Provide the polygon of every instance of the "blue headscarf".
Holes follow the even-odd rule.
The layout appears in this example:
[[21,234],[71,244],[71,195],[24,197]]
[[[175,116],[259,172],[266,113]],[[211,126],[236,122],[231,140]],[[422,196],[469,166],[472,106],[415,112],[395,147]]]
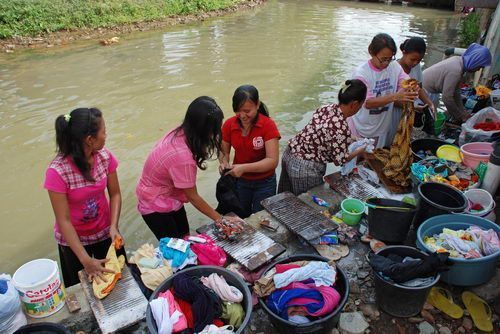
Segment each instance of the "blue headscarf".
[[489,51],[485,46],[480,45],[476,43],[472,43],[466,50],[462,56],[465,70],[468,71],[482,67],[485,67],[491,65],[492,59],[491,53]]

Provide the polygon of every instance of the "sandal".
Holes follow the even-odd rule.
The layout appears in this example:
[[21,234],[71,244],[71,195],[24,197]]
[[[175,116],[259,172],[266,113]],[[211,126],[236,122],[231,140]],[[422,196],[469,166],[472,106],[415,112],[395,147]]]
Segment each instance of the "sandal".
[[427,302],[449,316],[455,319],[460,319],[463,315],[464,312],[463,309],[453,302],[452,295],[450,291],[443,288],[436,287],[432,287],[430,292],[427,298]]
[[462,300],[466,308],[469,312],[476,327],[480,330],[486,332],[493,332],[492,315],[491,310],[487,302],[482,299],[473,293],[465,290],[462,294]]

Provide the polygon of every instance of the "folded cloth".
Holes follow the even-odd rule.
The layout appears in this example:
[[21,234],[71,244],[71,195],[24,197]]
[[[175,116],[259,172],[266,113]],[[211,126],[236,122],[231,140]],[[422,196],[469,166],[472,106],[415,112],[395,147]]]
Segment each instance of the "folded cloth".
[[[164,258],[172,260],[172,267],[178,267],[182,265],[192,252],[190,248],[190,243],[185,241],[181,239],[171,238],[166,237],[161,239],[159,245],[160,250]],[[179,249],[171,247],[174,244],[182,244],[183,249]]]
[[115,286],[117,281],[121,278],[121,272],[124,266],[125,262],[125,257],[122,255],[117,257],[116,253],[116,249],[121,248],[121,241],[118,237],[110,246],[107,253],[106,257],[109,261],[105,263],[105,268],[110,269],[114,271],[114,273],[103,273],[105,280],[99,280],[99,282],[93,279],[93,291],[96,298],[102,299],[108,295],[112,291]]
[[[151,290],[155,290],[159,285],[173,274],[172,268],[167,260],[163,259],[163,257],[158,257],[152,244],[145,243],[141,246],[133,255],[128,262],[136,264],[138,268],[141,273],[141,279],[145,286]],[[141,261],[144,259],[151,259],[153,260],[160,259],[161,263],[159,267],[153,269],[142,265],[145,262]]]
[[218,326],[214,325],[210,324],[212,325],[208,325],[198,334],[229,334],[234,333],[233,328],[233,327],[229,325],[221,327],[216,327]]
[[242,323],[245,317],[245,311],[240,303],[234,303],[223,301],[222,306],[222,312],[221,319],[226,320],[225,324],[226,323],[233,326],[236,329],[238,329]]
[[[192,242],[190,247],[193,252],[197,255],[198,263],[202,265],[208,265],[223,266],[226,262],[227,258],[226,254],[223,249],[215,244],[212,238],[205,234],[202,234],[195,236],[204,240],[205,240],[205,243],[200,243]],[[184,238],[187,240],[189,237]]]
[[223,276],[219,275],[215,273],[211,273],[208,277],[201,277],[200,279],[203,284],[213,290],[222,300],[235,303],[240,303],[243,299],[243,295],[241,291],[235,287],[228,284]]
[[332,286],[336,279],[336,273],[335,269],[325,262],[319,261],[312,261],[305,266],[300,268],[290,269],[283,273],[279,274],[275,274],[273,278],[274,282],[276,288],[281,288],[290,284],[290,283],[303,281],[309,279],[313,279],[317,287],[318,286]]
[[204,285],[199,278],[187,275],[181,272],[174,277],[172,282],[175,297],[180,298],[190,303],[193,315],[195,332],[200,332],[208,325],[212,324],[215,319],[220,317],[222,313],[221,299],[219,297],[215,292]]
[[386,257],[372,253],[369,257],[370,264],[374,271],[382,273],[382,275],[391,279],[397,283],[407,282],[413,279],[434,276],[439,272],[448,269],[446,263],[449,253],[434,253],[422,259],[418,259],[414,261],[405,261],[404,263],[402,258],[394,254],[390,254]]
[[187,322],[187,328],[194,328],[194,323],[193,316],[191,308],[191,304],[184,300],[175,296],[174,290],[172,287],[170,290],[174,296],[174,298],[181,310],[181,311],[185,317]]
[[[277,289],[274,284],[274,280],[273,278],[276,273],[276,266],[270,270],[264,275],[260,278],[254,282],[253,289],[254,293],[258,296],[262,298],[267,296]],[[287,264],[292,265],[300,267],[303,267],[310,263],[310,261],[296,261]]]
[[163,298],[167,301],[169,308],[169,315],[172,316],[174,312],[178,312],[181,314],[180,315],[177,321],[173,323],[173,332],[180,332],[186,329],[187,329],[187,320],[181,309],[179,305],[172,294],[171,291],[167,290],[168,291],[163,292],[158,295],[159,298]]
[[170,316],[169,310],[169,306],[168,301],[164,298],[157,298],[150,302],[151,311],[155,320],[158,330],[158,334],[169,334],[173,333],[173,328],[174,324],[178,321],[181,315],[180,311],[176,311]]
[[311,322],[307,317],[300,315],[291,315],[293,316],[289,316],[288,320],[295,323],[300,324],[305,324]]
[[296,282],[296,283],[291,284],[291,288],[287,290],[276,290],[268,297],[267,302],[268,307],[275,313],[285,320],[288,319],[288,308],[292,306],[303,306],[308,315],[315,316],[322,316],[331,313],[339,303],[340,299],[340,295],[334,288],[325,286],[315,286],[315,284],[305,284]]

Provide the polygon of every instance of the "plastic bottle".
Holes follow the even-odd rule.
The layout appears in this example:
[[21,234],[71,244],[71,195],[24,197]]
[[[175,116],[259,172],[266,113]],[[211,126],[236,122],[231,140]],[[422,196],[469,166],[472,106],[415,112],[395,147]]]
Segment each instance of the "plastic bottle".
[[487,170],[484,179],[482,183],[481,188],[487,191],[494,197],[497,191],[498,187],[500,183],[500,142],[496,142],[494,145],[494,150],[491,154],[487,166]]

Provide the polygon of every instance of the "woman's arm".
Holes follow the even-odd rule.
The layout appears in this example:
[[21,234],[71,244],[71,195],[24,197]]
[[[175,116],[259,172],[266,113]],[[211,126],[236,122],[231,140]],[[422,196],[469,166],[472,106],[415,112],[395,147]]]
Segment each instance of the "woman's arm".
[[406,90],[402,88],[395,93],[384,95],[385,96],[374,97],[366,100],[365,105],[366,108],[369,109],[379,108],[391,103],[395,102],[396,103],[413,102],[417,96],[417,93]]
[[221,219],[222,216],[217,212],[198,194],[196,185],[191,188],[182,189],[187,198],[192,205],[199,211],[208,217],[215,221]]
[[66,194],[54,192],[49,190],[49,196],[56,219],[56,223],[57,223],[64,239],[74,253],[78,258],[80,262],[91,279],[95,278],[105,280],[102,272],[108,272],[113,273],[113,270],[107,269],[103,265],[109,260],[105,259],[95,259],[90,257],[80,241],[78,236],[71,222],[69,207],[67,200]]
[[219,172],[222,174],[224,170],[225,169],[229,168],[230,164],[229,162],[231,145],[227,142],[223,140],[222,139],[221,147],[221,151],[219,157],[219,164],[220,162],[219,168]]
[[239,164],[233,165],[231,171],[227,173],[235,177],[241,177],[243,174],[251,172],[255,173],[264,172],[275,169],[277,167],[279,159],[279,143],[278,138],[274,138],[265,142],[266,157],[259,161],[253,163]]
[[114,241],[116,237],[120,237],[124,243],[123,238],[119,231],[118,225],[120,216],[121,208],[122,201],[120,188],[118,179],[116,171],[108,175],[107,187],[108,193],[110,200],[110,214],[111,218],[110,231],[110,236],[112,241]]

